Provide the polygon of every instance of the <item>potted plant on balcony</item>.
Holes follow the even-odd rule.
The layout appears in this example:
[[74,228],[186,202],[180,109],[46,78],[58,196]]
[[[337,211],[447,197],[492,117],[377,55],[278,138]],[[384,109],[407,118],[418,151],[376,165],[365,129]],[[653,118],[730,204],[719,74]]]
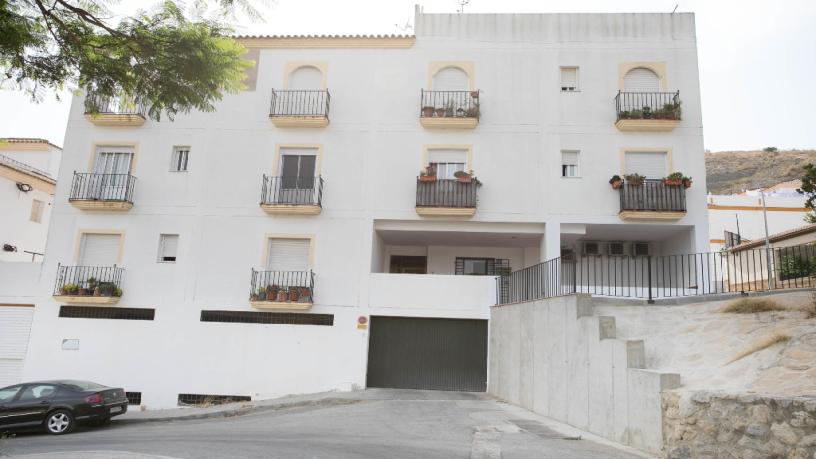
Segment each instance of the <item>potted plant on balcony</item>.
[[123,293],[122,289],[118,287],[114,288],[113,297],[121,297]]
[[670,174],[666,177],[664,177],[663,182],[665,186],[674,187],[678,187],[683,185],[683,174],[680,172],[675,172]]
[[434,107],[432,106],[423,106],[422,109],[422,116],[426,118],[430,118],[433,117],[434,111]]
[[265,289],[261,288],[264,292],[264,297],[270,301],[274,301],[277,297],[279,291],[279,287],[276,285],[272,284],[268,284]]
[[420,172],[419,180],[422,182],[433,182],[437,180],[436,169],[429,165],[425,169]]
[[96,278],[92,276],[87,279],[87,282],[89,295],[97,296],[101,296],[101,293],[97,294],[98,287],[99,283],[97,279]]
[[293,287],[289,289],[289,298],[288,298],[290,302],[297,302],[299,298],[300,293],[300,289],[296,287]]
[[642,110],[642,115],[643,119],[652,119],[653,115],[651,108],[652,107],[646,106],[644,106]]
[[445,115],[446,109],[444,108],[436,108],[435,111],[436,116],[439,117],[444,117]]
[[692,184],[692,178],[690,177],[683,176],[682,181],[684,188],[690,188]]
[[633,186],[642,186],[645,180],[645,176],[635,173],[631,174],[624,175],[624,178],[627,184]]
[[309,287],[301,287],[300,291],[300,295],[299,302],[311,302],[312,300],[311,288]]
[[477,90],[473,91],[470,91],[470,95],[472,99],[479,99],[479,93],[481,93]]
[[619,189],[621,188],[623,183],[623,179],[618,175],[614,175],[610,178],[609,182],[611,185],[613,189]]
[[473,180],[473,172],[471,169],[469,172],[463,171],[457,171],[454,173],[454,177],[457,178],[458,182],[463,183],[471,183]]
[[66,283],[61,289],[61,294],[64,295],[77,295],[79,290],[79,286],[77,284],[71,283]]
[[280,288],[277,293],[276,300],[278,302],[288,302],[289,298],[288,291],[284,288]]
[[[114,293],[117,287],[113,282],[102,282],[98,284],[95,292],[95,296],[106,296],[107,297],[113,296]],[[97,295],[96,293],[97,290],[100,293]]]

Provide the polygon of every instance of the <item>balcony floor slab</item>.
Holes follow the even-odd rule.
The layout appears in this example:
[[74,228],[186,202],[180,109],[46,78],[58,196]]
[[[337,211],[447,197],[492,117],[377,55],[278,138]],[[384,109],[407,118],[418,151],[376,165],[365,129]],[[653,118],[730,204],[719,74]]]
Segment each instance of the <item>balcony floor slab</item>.
[[321,213],[322,207],[318,205],[308,204],[309,205],[277,204],[261,204],[261,208],[269,215],[317,215]]
[[619,218],[622,220],[658,220],[662,221],[671,220],[678,220],[682,218],[686,215],[686,211],[636,211],[628,210],[619,212]]
[[76,208],[83,210],[96,211],[129,211],[133,206],[133,202],[121,201],[84,200],[69,200],[70,204]]
[[473,129],[478,126],[479,122],[478,118],[468,117],[420,117],[420,123],[424,128],[439,129]]
[[270,120],[276,127],[291,128],[323,128],[328,126],[329,122],[328,117],[322,116],[269,116]]
[[421,216],[432,217],[443,217],[447,216],[452,217],[471,217],[475,215],[476,211],[476,207],[470,208],[438,207],[423,207],[417,206],[416,209],[417,214]]
[[99,114],[85,114],[85,119],[97,126],[114,126],[137,127],[142,126],[146,120],[144,116],[137,114],[121,114],[101,113]]
[[668,132],[672,131],[680,124],[680,120],[666,120],[644,119],[621,119],[616,122],[615,125],[619,131],[626,132]]
[[113,305],[118,303],[121,297],[107,296],[89,296],[67,295],[54,295],[53,297],[57,302],[70,304],[91,305]]
[[250,305],[255,309],[290,310],[308,310],[313,306],[313,302],[288,302],[266,301],[259,301],[250,301]]

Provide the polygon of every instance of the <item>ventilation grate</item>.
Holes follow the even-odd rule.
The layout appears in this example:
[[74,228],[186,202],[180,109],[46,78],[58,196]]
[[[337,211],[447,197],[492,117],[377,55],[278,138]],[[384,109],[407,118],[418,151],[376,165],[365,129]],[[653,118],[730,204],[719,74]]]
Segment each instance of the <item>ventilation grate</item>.
[[126,392],[126,396],[128,400],[128,404],[131,405],[141,405],[141,402],[142,396],[141,392]]
[[137,308],[107,307],[91,306],[64,306],[60,306],[59,317],[64,318],[106,319],[125,320],[154,320],[155,309]]
[[243,323],[274,324],[303,325],[310,325],[333,326],[334,314],[280,313],[266,312],[236,311],[214,310],[202,310],[200,321],[206,322]]
[[208,406],[236,402],[251,401],[251,396],[231,395],[196,394],[178,394],[178,406],[185,406],[191,405],[198,406]]

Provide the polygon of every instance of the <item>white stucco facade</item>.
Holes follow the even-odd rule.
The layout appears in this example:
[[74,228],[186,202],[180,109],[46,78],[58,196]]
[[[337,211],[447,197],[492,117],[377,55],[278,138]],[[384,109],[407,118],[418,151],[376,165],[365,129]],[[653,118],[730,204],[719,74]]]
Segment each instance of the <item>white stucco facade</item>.
[[[175,406],[178,393],[241,394],[256,398],[359,387],[366,385],[368,330],[357,323],[361,315],[487,319],[497,294],[493,277],[455,276],[457,257],[484,257],[506,260],[513,271],[549,259],[586,240],[648,242],[656,253],[689,253],[708,247],[702,131],[694,22],[692,14],[425,15],[417,14],[415,39],[243,39],[259,59],[252,89],[226,97],[213,113],[193,113],[136,127],[96,126],[83,116],[83,97],[73,99],[40,289],[24,377],[88,379],[142,393],[142,403],[150,408]],[[266,266],[268,237],[309,239],[308,267],[315,272],[314,304],[305,314],[333,314],[333,326],[201,322],[202,310],[254,311],[248,300],[251,270]],[[115,265],[125,268],[121,299],[115,307],[155,309],[155,320],[96,320],[59,317],[60,302],[52,298],[59,265],[79,265],[81,233],[121,234]],[[618,192],[609,187],[610,176],[623,173],[624,151],[667,151],[666,174],[678,170],[696,179],[686,193],[686,214],[676,220],[622,221]],[[468,166],[482,182],[473,217],[427,217],[418,215],[416,208],[417,175],[433,148],[467,150]],[[663,89],[681,94],[683,121],[671,132],[623,132],[617,129],[614,99],[622,85],[621,69],[648,65],[660,71]],[[279,153],[289,147],[316,151],[316,173],[323,177],[322,209],[318,215],[267,215],[259,206],[263,174],[279,175]],[[68,202],[74,172],[92,172],[99,146],[128,146],[133,154],[130,172],[136,179],[132,209],[117,212],[80,210]],[[268,120],[271,90],[285,88],[292,70],[305,65],[320,70],[331,96],[330,123],[322,128],[280,128]],[[480,90],[480,117],[474,129],[431,129],[420,125],[420,91],[433,84],[434,71],[453,66],[468,74],[470,90]],[[389,264],[392,255],[426,256],[427,274],[391,274]],[[161,234],[179,235],[175,263],[157,263]],[[580,151],[580,177],[562,178],[562,151]],[[561,92],[560,67],[579,67],[579,91]],[[189,148],[187,172],[169,172],[175,146]],[[63,339],[79,339],[79,350],[61,350]]]

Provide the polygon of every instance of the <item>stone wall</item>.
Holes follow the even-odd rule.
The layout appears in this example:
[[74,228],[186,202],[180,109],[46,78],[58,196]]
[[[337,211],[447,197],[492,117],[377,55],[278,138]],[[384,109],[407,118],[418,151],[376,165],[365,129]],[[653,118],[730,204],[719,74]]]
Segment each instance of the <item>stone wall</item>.
[[664,453],[671,459],[700,458],[737,458],[744,459],[763,458],[816,459],[816,397],[776,397],[751,394],[737,395],[703,391],[691,392],[667,391],[663,393],[663,415]]

